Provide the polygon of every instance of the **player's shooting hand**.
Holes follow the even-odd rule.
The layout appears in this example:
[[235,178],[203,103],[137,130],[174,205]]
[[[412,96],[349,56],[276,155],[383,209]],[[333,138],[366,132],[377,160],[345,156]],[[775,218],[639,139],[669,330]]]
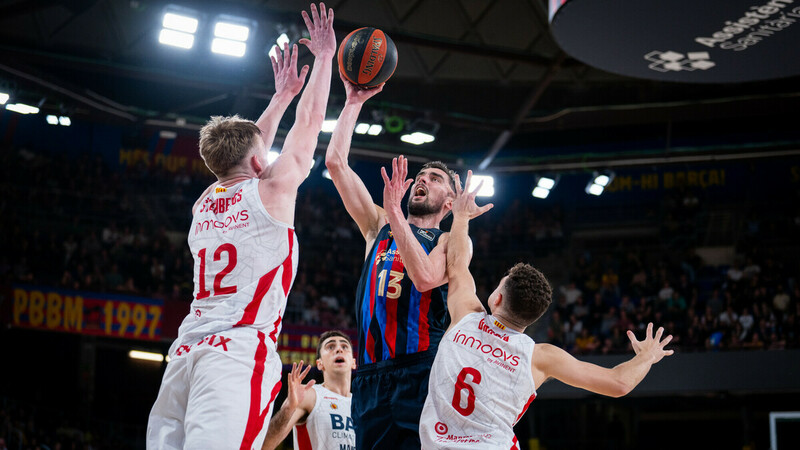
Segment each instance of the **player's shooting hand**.
[[462,188],[459,175],[455,174],[455,182],[456,196],[452,205],[452,212],[455,217],[465,217],[468,219],[473,219],[483,214],[493,208],[493,204],[489,203],[482,206],[478,206],[475,201],[478,192],[483,184],[483,180],[470,192],[466,192],[470,187],[472,172],[473,171],[469,170],[467,176],[464,188]]
[[309,381],[307,384],[303,385],[302,382],[308,373],[312,365],[310,365],[303,369],[304,362],[301,359],[300,363],[293,363],[291,371],[287,378],[288,385],[287,402],[289,408],[294,409],[298,407],[303,401],[307,392],[312,388],[316,381],[314,380]]
[[664,328],[660,326],[657,331],[653,335],[653,324],[651,321],[647,327],[645,339],[641,341],[637,340],[632,330],[628,330],[627,334],[631,342],[633,349],[637,355],[642,355],[649,358],[652,364],[659,362],[665,356],[669,356],[673,354],[674,350],[664,350],[664,347],[673,339],[671,334],[662,339]]
[[289,48],[288,43],[284,43],[283,49],[278,49],[276,53],[276,57],[270,56],[275,80],[275,87],[276,95],[284,93],[288,94],[294,97],[300,92],[304,84],[306,76],[309,70],[309,65],[304,65],[298,75],[297,70],[297,58],[298,48],[296,44]]
[[381,174],[385,184],[383,194],[384,201],[383,206],[385,210],[395,212],[402,211],[401,204],[403,198],[406,192],[413,182],[413,179],[406,179],[408,171],[408,165],[407,160],[402,155],[392,160],[392,176],[390,180],[385,168],[381,167]]
[[305,38],[299,40],[299,43],[307,46],[311,52],[316,58],[323,57],[332,57],[336,50],[336,39],[333,27],[334,14],[332,9],[326,9],[325,5],[322,1],[319,5],[319,14],[315,4],[310,4],[311,16],[305,11],[302,11],[302,16],[307,28],[309,32],[309,39]]
[[346,79],[340,69],[339,74],[340,78],[343,82],[346,93],[346,102],[352,104],[364,104],[368,99],[381,92],[385,84],[384,83],[372,88],[363,88],[356,85]]

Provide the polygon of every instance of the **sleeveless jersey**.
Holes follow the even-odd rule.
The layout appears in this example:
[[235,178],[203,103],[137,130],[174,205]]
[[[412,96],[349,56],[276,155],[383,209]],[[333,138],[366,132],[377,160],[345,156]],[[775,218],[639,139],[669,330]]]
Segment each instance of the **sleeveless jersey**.
[[492,316],[482,312],[468,314],[443,337],[432,367],[429,383],[429,390],[420,421],[420,436],[423,449],[450,448],[477,449],[504,449],[517,448],[513,428],[537,394],[530,369],[535,342],[527,335],[507,328]]
[[196,342],[198,338],[237,327],[249,327],[259,330],[268,336],[267,342],[275,345],[280,328],[288,294],[296,274],[298,259],[298,242],[293,228],[272,218],[263,206],[258,189],[259,179],[253,178],[230,187],[216,186],[197,206],[187,240],[194,259],[194,294],[190,312],[184,320],[174,345]]
[[320,385],[312,386],[316,393],[316,401],[304,424],[295,425],[293,429],[294,450],[355,450],[355,431],[351,414],[351,397],[344,397],[331,391]]
[[[446,307],[447,284],[421,293],[413,284],[405,268],[388,223],[380,231],[364,264],[356,295],[356,318],[358,330],[358,366],[369,364],[423,351],[436,347],[450,322]],[[420,228],[410,224],[412,232],[427,254],[435,247],[442,233],[439,229]]]

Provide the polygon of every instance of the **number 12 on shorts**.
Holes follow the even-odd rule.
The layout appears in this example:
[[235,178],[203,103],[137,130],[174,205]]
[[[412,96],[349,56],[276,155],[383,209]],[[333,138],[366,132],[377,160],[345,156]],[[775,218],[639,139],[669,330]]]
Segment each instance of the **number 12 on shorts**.
[[[452,401],[452,405],[457,412],[464,416],[468,416],[474,411],[476,398],[475,394],[474,387],[480,384],[482,378],[481,374],[477,369],[470,367],[465,367],[459,372],[455,385],[455,389]],[[466,381],[469,375],[471,382]],[[464,398],[464,392],[466,392],[466,398]]]

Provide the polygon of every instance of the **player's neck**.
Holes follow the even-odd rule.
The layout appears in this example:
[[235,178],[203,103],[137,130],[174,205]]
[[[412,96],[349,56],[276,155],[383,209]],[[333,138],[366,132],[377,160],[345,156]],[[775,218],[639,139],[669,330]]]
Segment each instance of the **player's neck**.
[[246,171],[240,170],[234,170],[224,176],[218,178],[218,183],[223,186],[228,187],[232,186],[255,177],[255,175]]
[[492,313],[492,316],[499,322],[508,328],[509,328],[518,332],[523,333],[527,327],[515,324],[513,320],[509,319],[502,311],[497,311]]
[[351,390],[351,376],[347,375],[336,377],[338,376],[326,376],[324,381],[322,384],[325,388],[335,393],[344,397],[349,397]]
[[408,223],[416,226],[420,228],[439,228],[439,226],[441,219],[438,215],[431,215],[419,216],[409,215],[407,219]]

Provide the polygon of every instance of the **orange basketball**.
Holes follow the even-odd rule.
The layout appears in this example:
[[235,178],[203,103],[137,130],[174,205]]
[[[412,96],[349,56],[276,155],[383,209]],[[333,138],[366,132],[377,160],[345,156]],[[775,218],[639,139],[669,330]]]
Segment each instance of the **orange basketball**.
[[369,26],[352,31],[340,44],[337,57],[340,70],[347,80],[361,87],[373,87],[381,84],[388,80],[394,72],[397,64],[397,50],[392,40],[381,30]]

